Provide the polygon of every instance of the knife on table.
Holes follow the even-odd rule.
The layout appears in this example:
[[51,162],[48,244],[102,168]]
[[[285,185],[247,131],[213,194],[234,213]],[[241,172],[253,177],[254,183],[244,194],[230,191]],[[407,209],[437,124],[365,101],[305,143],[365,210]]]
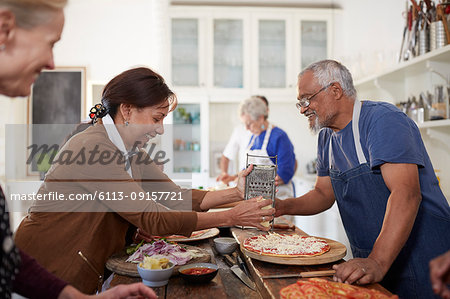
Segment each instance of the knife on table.
[[289,274],[279,274],[262,276],[261,278],[263,279],[282,278],[296,278],[296,277],[300,278],[319,277],[333,276],[336,272],[335,270],[322,270],[320,271],[314,271],[304,272]]
[[253,290],[256,291],[256,287],[254,282],[243,272],[232,258],[228,255],[224,255],[225,259],[225,262],[229,265],[232,272],[246,285]]
[[249,276],[250,275],[245,264],[240,256],[234,251],[232,254],[233,257],[235,258],[236,262],[240,269],[244,271],[247,276]]

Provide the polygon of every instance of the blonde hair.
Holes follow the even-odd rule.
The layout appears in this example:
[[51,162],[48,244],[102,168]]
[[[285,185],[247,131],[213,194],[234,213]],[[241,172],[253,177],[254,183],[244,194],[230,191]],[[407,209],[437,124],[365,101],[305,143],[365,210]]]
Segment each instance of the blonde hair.
[[0,8],[5,8],[9,10],[14,14],[16,21],[16,25],[19,27],[28,29],[44,23],[49,20],[49,15],[57,10],[62,9],[66,6],[68,0],[0,0]]

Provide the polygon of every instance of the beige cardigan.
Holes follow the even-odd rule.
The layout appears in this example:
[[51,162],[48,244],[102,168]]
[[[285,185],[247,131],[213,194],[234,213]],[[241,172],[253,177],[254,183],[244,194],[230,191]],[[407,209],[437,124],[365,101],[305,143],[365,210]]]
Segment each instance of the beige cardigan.
[[[201,211],[200,205],[207,191],[181,189],[176,185],[152,163],[147,165],[132,163],[133,179],[126,171],[123,163],[87,163],[87,159],[83,162],[80,154],[78,163],[65,164],[61,158],[62,153],[79,153],[84,149],[85,155],[95,149],[102,153],[113,154],[118,150],[109,139],[103,125],[95,125],[71,138],[61,149],[56,159],[62,163],[53,165],[47,174],[46,178],[39,191],[40,194],[49,194],[49,192],[57,192],[66,196],[70,194],[92,194],[102,192],[109,192],[117,198],[121,195],[122,201],[61,201],[37,201],[16,232],[15,240],[18,247],[33,257],[48,270],[83,292],[93,293],[97,286],[97,276],[77,254],[79,250],[92,262],[99,273],[103,273],[104,267],[108,257],[125,247],[125,235],[130,225],[138,227],[151,234],[159,235],[180,234],[189,236],[196,226],[197,218],[196,211]],[[131,195],[147,194],[150,198],[152,190],[159,197],[161,191],[171,192],[184,201],[162,201],[169,209],[151,200],[131,200]],[[180,208],[188,211],[175,211]]]

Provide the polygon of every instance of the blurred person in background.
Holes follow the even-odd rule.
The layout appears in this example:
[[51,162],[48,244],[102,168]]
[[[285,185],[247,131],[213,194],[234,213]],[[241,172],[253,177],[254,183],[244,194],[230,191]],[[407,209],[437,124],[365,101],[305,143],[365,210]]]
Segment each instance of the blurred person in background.
[[[252,135],[250,131],[245,128],[242,113],[239,116],[241,124],[235,127],[229,140],[224,150],[220,160],[220,167],[221,173],[216,179],[216,181],[221,182],[227,185],[237,179],[237,174],[229,174],[229,167],[230,161],[235,161],[237,158],[238,166],[238,171],[246,168],[246,151]],[[264,101],[267,107],[268,112],[269,110],[269,104],[267,98],[264,96],[258,95],[253,96],[257,97]]]
[[[267,104],[257,95],[243,101],[240,106],[240,114],[247,130],[252,134],[246,149],[245,160],[248,153],[249,155],[277,157],[277,159],[273,158],[269,159],[257,159],[259,163],[271,165],[277,163],[277,172],[276,181],[278,191],[276,197],[282,199],[294,196],[295,193],[292,181],[296,168],[296,160],[293,145],[285,131],[269,122],[268,117],[269,110]],[[250,165],[253,159],[249,159]]]

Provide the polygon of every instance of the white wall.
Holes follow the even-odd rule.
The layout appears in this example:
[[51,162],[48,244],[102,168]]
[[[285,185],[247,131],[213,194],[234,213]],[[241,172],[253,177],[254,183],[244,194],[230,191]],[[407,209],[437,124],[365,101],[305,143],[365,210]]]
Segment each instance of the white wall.
[[335,15],[334,48],[335,57],[348,66],[349,70],[353,73],[354,80],[371,74],[396,63],[401,44],[403,29],[405,21],[402,16],[402,13],[405,9],[406,0],[381,0],[377,1],[357,0],[337,0],[332,2],[343,9],[341,12]]
[[151,0],[117,0],[113,1],[103,0],[90,1],[86,0],[71,0],[65,10],[66,20],[62,38],[55,48],[55,62],[57,66],[86,66],[88,71],[87,80],[109,80],[115,75],[135,65],[150,65],[155,61],[152,61],[152,35]]

